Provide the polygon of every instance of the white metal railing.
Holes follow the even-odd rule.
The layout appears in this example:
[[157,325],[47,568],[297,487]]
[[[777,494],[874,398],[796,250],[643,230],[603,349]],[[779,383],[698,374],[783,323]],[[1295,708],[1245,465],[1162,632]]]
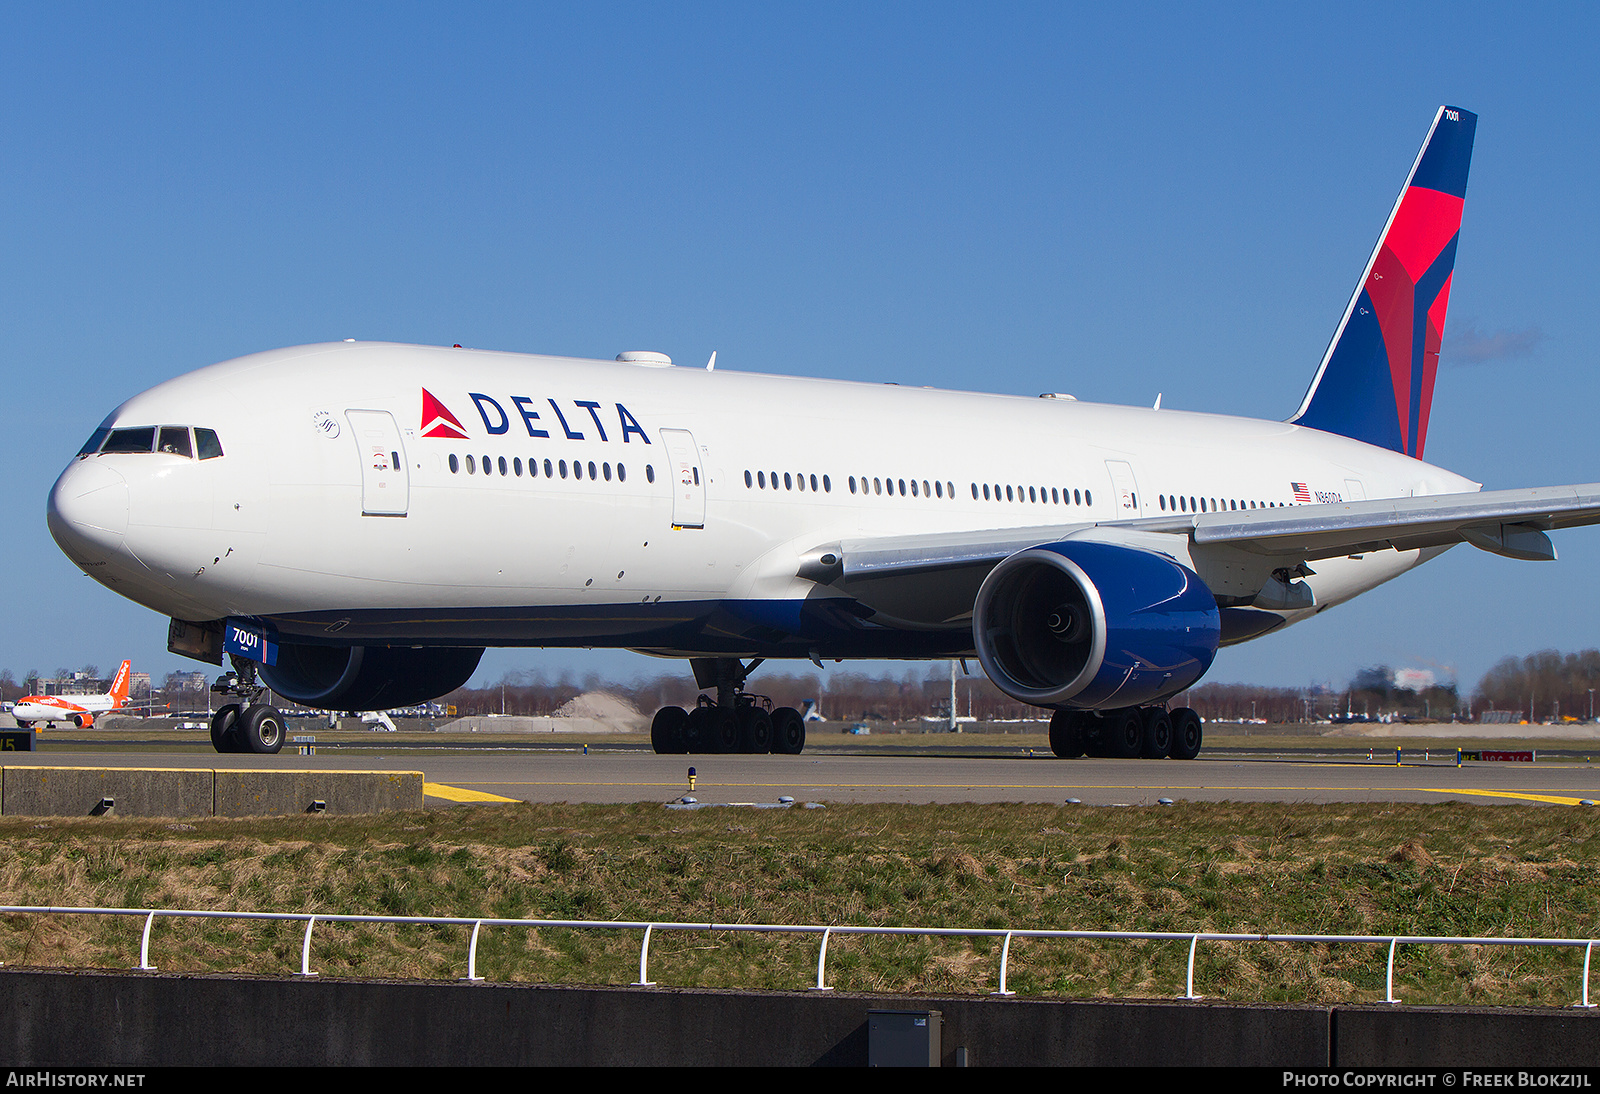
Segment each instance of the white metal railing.
[[310,966],[313,928],[318,922],[411,925],[454,925],[471,927],[465,981],[483,981],[476,971],[476,951],[482,927],[563,928],[581,930],[643,930],[637,987],[655,986],[648,978],[649,947],[653,933],[657,930],[821,935],[816,980],[810,991],[833,991],[826,981],[827,944],[835,935],[1003,938],[996,989],[989,994],[1008,996],[1016,994],[1006,988],[1012,938],[1106,941],[1189,942],[1185,999],[1200,999],[1194,989],[1194,964],[1200,942],[1248,943],[1387,944],[1385,1003],[1394,1003],[1394,962],[1399,945],[1448,945],[1584,947],[1581,998],[1575,1007],[1590,1008],[1589,985],[1592,951],[1598,940],[1508,937],[1212,933],[979,928],[896,927],[825,925],[482,918],[40,906],[0,906],[0,914],[58,914],[144,917],[137,970],[156,971],[149,961],[150,935],[157,917],[305,922],[299,977],[316,977]]

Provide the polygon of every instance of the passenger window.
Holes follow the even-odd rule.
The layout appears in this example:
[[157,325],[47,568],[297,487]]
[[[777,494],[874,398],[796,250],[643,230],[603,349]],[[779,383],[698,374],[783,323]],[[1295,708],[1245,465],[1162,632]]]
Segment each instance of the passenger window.
[[744,478],[747,488],[753,488],[753,476],[747,469],[744,473]]
[[588,461],[588,472],[590,480],[594,480],[597,477],[596,472],[596,465],[594,461]]
[[457,455],[453,453],[448,456],[448,463],[451,473],[459,473],[460,464]]
[[522,477],[522,463],[519,457],[514,457],[512,462],[515,475],[518,477]]
[[612,471],[609,462],[602,463],[603,477],[605,481],[610,481],[612,478]]
[[498,458],[498,469],[501,476],[506,476],[508,472],[507,462],[503,456]]
[[563,459],[558,462],[559,475],[562,479],[566,479],[568,476],[568,470],[566,461]]
[[812,491],[815,492],[818,487],[817,475],[812,474],[810,477],[810,486]]
[[465,460],[468,474],[475,474],[475,461],[473,455],[469,454],[465,456]]
[[192,458],[192,452],[188,427],[162,427],[159,434],[158,451],[163,453],[181,456],[187,458]]
[[119,429],[112,431],[102,450],[103,453],[119,453],[152,452],[155,436],[154,426],[145,428]]
[[617,477],[619,482],[625,482],[626,478],[626,473],[625,466],[620,463],[617,466]]
[[543,461],[544,475],[547,478],[553,477],[553,468],[552,461],[548,459]]
[[647,483],[653,483],[655,479],[655,473],[654,475],[653,465],[647,465],[646,470]]

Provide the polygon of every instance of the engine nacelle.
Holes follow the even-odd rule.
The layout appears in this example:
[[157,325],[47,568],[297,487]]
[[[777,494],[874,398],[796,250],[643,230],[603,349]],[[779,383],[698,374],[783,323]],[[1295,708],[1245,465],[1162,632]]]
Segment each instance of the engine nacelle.
[[484,648],[340,647],[279,643],[276,666],[259,665],[259,677],[274,693],[306,706],[349,711],[379,710],[412,705],[435,699],[465,684],[479,663]]
[[1208,670],[1220,643],[1220,614],[1214,596],[1193,571],[1166,556],[1148,550],[1096,542],[1071,540],[1023,550],[1005,559],[991,571],[976,597],[973,623],[975,643],[984,670],[997,687],[1019,701],[1045,707],[1093,709],[1128,707],[1161,701],[1191,686]]

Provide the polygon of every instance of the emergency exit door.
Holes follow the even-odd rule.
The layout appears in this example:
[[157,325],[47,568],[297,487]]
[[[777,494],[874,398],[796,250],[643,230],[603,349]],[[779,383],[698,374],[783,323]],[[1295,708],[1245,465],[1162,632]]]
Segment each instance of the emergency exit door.
[[673,527],[698,529],[704,527],[705,501],[704,475],[698,449],[691,434],[687,430],[663,429],[659,432],[669,455],[671,479],[674,491],[672,521]]
[[1125,461],[1107,460],[1106,464],[1113,486],[1113,493],[1119,515],[1127,517],[1139,516],[1142,511],[1138,496],[1138,490],[1132,467]]
[[345,413],[356,441],[361,462],[363,515],[406,515],[408,510],[409,479],[400,430],[391,414],[384,411],[350,409]]

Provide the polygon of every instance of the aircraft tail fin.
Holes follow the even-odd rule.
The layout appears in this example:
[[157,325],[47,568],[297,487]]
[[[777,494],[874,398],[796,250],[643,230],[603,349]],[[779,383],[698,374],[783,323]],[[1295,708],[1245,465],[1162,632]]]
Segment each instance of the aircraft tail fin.
[[1421,459],[1426,439],[1477,117],[1468,111],[1441,106],[1299,410],[1288,421],[1387,448]]
[[114,707],[119,707],[125,704],[128,698],[131,669],[131,661],[124,659],[113,682],[109,693],[112,699]]

